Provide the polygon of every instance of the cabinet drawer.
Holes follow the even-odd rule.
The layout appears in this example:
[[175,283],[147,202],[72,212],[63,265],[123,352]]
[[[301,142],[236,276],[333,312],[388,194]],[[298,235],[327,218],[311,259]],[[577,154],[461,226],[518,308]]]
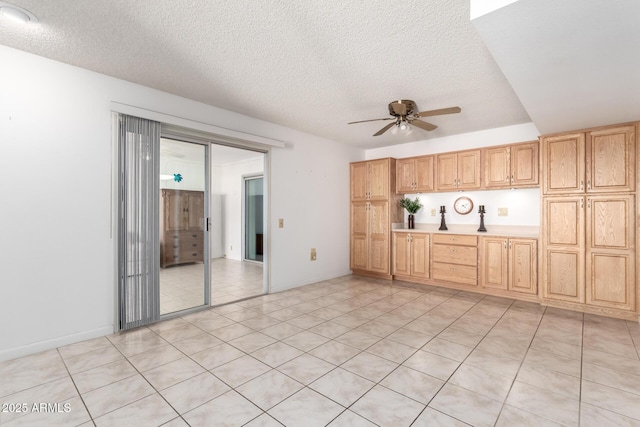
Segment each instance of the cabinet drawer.
[[433,262],[440,262],[472,266],[477,266],[477,247],[449,245],[433,245]]
[[469,235],[459,235],[437,234],[433,234],[433,243],[436,244],[462,245],[469,246],[477,246],[477,237]]
[[433,279],[477,286],[477,267],[459,265],[439,262],[433,262],[432,267],[432,275]]

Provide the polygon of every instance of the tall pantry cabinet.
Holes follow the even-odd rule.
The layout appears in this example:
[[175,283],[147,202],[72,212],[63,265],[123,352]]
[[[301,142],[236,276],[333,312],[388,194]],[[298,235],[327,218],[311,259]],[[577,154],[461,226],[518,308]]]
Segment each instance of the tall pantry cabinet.
[[385,158],[376,160],[351,163],[350,168],[351,183],[350,187],[351,201],[350,228],[350,266],[354,273],[378,277],[391,278],[390,258],[391,250],[391,223],[403,222],[402,208],[398,204],[400,196],[396,194],[396,160],[391,158]]
[[541,137],[542,161],[542,279],[542,300],[549,304],[589,312],[634,319],[639,310],[636,274],[637,255],[636,251],[637,177],[638,151],[636,147],[638,139],[638,123],[634,123]]

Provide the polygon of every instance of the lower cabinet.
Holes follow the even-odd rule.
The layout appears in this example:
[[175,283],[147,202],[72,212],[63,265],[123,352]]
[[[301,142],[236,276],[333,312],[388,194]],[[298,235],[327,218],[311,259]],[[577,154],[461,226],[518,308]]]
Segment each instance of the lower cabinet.
[[480,284],[482,288],[516,292],[537,295],[537,239],[520,239],[500,237],[481,237],[481,264]]
[[406,276],[427,279],[430,277],[430,235],[426,233],[411,233],[397,232],[393,234],[393,275]]

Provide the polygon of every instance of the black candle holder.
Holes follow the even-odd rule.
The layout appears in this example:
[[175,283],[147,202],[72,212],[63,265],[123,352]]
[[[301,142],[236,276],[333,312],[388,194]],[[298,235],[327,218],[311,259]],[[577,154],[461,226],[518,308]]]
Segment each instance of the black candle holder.
[[445,220],[445,212],[446,214],[445,206],[440,206],[441,222],[439,229],[440,230],[448,230]]
[[478,230],[476,231],[481,232],[486,232],[487,230],[485,227],[484,223],[484,219],[485,209],[484,205],[480,205],[479,208],[478,212],[480,215],[480,225]]

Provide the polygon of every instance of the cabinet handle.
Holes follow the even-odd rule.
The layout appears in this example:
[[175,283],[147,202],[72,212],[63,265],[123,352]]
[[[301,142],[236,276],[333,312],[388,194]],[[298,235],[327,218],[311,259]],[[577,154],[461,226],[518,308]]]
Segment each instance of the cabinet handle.
[[512,246],[512,242],[509,242],[509,247],[511,250]]
[[511,183],[515,182],[514,181],[514,177],[515,176],[511,175]]
[[505,239],[504,243],[504,247],[506,250],[507,246],[507,242]]
[[580,201],[580,207],[583,208],[584,208],[584,201],[582,198]]
[[591,190],[591,182],[589,179],[587,182],[587,190]]
[[587,207],[590,208],[591,206],[591,200],[589,197],[587,200]]
[[582,179],[580,182],[580,190],[584,190],[584,182]]
[[506,183],[507,181],[508,183],[510,178],[508,174],[505,179]]

